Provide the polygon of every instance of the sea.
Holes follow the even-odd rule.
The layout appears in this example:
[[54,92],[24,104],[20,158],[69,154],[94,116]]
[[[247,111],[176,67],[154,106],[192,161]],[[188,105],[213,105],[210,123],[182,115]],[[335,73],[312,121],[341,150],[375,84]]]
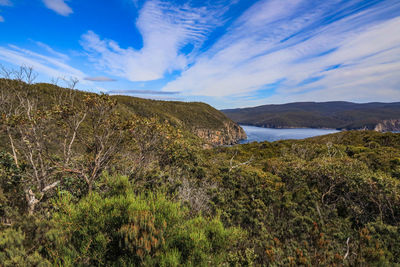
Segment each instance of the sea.
[[239,143],[250,143],[255,141],[258,142],[268,141],[271,142],[280,140],[295,139],[302,139],[317,136],[336,133],[340,131],[333,129],[324,129],[302,128],[281,129],[257,127],[255,126],[240,125],[246,133],[248,138],[245,140],[243,140]]

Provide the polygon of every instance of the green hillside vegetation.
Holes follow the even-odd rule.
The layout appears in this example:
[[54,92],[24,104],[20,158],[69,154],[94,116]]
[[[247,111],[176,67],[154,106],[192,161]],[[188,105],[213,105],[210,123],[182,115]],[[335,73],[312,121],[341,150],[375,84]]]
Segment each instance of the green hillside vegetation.
[[353,129],[374,129],[377,124],[384,120],[400,119],[400,103],[373,103],[359,104],[348,102],[324,102],[320,103],[312,102],[302,102],[298,103],[293,103],[278,105],[267,105],[250,108],[232,109],[222,110],[227,116],[240,124],[244,124],[272,128],[321,128],[344,129],[350,130]]
[[111,97],[117,99],[118,103],[125,105],[127,109],[131,110],[137,114],[144,117],[152,117],[157,116],[162,119],[167,120],[172,124],[178,126],[182,126],[189,130],[196,128],[219,129],[223,127],[223,123],[229,120],[225,115],[207,104],[199,102],[190,102],[192,103],[173,101],[169,101],[149,100],[140,98],[123,96],[113,96]]
[[[244,144],[203,149],[204,142],[179,124],[185,121],[180,113],[180,103],[154,102],[154,110],[142,103],[151,103],[144,100],[83,93],[43,84],[31,85],[17,81],[4,80],[1,87],[0,200],[0,266],[395,266],[400,264],[400,134],[365,131],[350,131],[308,139]],[[159,111],[175,107],[176,111],[161,115]],[[198,110],[208,106],[194,103],[192,109]]]
[[[187,102],[171,101],[153,100],[127,96],[117,95],[109,97],[118,104],[117,110],[122,113],[135,114],[139,116],[148,118],[152,117],[156,117],[161,120],[167,120],[171,124],[190,131],[197,128],[205,128],[214,130],[223,128],[225,122],[231,121],[225,115],[207,104],[199,102]],[[82,105],[81,100],[84,96],[91,95],[95,95],[90,93],[76,90],[72,90],[67,88],[73,86],[72,81],[67,82],[66,88],[51,84],[40,83],[29,85],[28,84],[16,86],[17,82],[5,79],[0,79],[0,86],[5,87],[10,83],[14,83],[13,87],[20,90],[26,90],[26,87],[30,87],[26,96],[34,98],[38,101],[38,105],[48,106],[58,98],[59,101],[62,95],[72,95],[78,106]]]

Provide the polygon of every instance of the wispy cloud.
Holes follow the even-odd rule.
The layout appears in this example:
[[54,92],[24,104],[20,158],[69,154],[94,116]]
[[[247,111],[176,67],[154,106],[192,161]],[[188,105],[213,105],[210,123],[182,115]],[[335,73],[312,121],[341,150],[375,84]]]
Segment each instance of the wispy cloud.
[[175,95],[181,93],[179,92],[171,92],[173,91],[168,92],[164,91],[146,90],[137,90],[133,89],[131,90],[115,90],[107,91],[107,93],[112,94],[124,94],[122,95],[131,94],[139,94],[156,95]]
[[92,81],[97,82],[113,82],[117,80],[108,77],[102,76],[97,76],[95,77],[85,77],[84,80]]
[[34,42],[40,47],[45,49],[45,51],[46,51],[52,55],[55,56],[60,59],[65,60],[63,61],[69,60],[69,56],[67,55],[56,51],[48,45],[44,43],[38,41]]
[[132,95],[130,96],[134,96],[138,97],[152,100],[167,101],[181,101],[185,100],[185,98],[179,97],[172,97],[156,96],[148,96],[150,95],[145,96],[141,95],[137,96],[136,95]]
[[0,15],[0,22],[4,22],[4,17]]
[[37,72],[42,73],[50,77],[75,77],[81,80],[86,76],[83,72],[77,69],[72,67],[63,61],[56,57],[53,57],[34,52],[30,50],[21,48],[17,46],[13,45],[3,46],[2,48],[0,45],[0,60],[4,61],[17,66],[27,65],[28,66],[32,66]]
[[[188,4],[178,5],[174,5],[167,1],[150,0],[146,2],[140,11],[136,24],[138,29],[142,35],[143,41],[143,46],[139,51],[130,47],[126,48],[120,47],[117,42],[102,38],[92,31],[89,31],[82,36],[81,44],[88,53],[91,61],[96,64],[99,68],[117,76],[123,77],[131,81],[147,81],[159,79],[163,77],[165,73],[185,69],[192,58],[206,38],[207,34],[220,23],[220,13],[225,11],[212,8],[204,7],[192,7]],[[190,44],[193,48],[191,52],[182,53],[181,49]]]
[[68,16],[73,13],[73,11],[65,2],[65,0],[43,0],[43,2],[47,8],[51,9],[52,10],[58,14],[64,16]]
[[[242,105],[259,102],[286,102],[290,100],[315,100],[346,99],[370,101],[374,99],[387,100],[394,96],[399,96],[400,68],[400,3],[396,1],[349,1],[344,4],[340,1],[323,1],[319,2],[303,0],[268,0],[259,1],[250,8],[231,26],[220,40],[196,60],[192,66],[183,72],[178,79],[167,84],[162,90],[181,91],[187,94],[220,97],[239,96]],[[252,98],[257,92],[270,87],[271,96],[261,100]],[[362,97],[363,91],[368,97]]]

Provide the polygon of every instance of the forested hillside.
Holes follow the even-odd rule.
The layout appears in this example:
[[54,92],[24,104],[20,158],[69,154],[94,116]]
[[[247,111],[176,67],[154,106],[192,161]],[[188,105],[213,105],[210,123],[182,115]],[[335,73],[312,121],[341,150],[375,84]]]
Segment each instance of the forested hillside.
[[199,102],[190,102],[192,103],[173,101],[164,101],[150,100],[126,96],[113,96],[112,98],[117,100],[117,102],[125,106],[129,110],[142,117],[153,117],[155,116],[161,119],[166,120],[174,126],[187,130],[204,139],[205,141],[215,145],[228,145],[237,143],[240,140],[246,138],[246,134],[238,125],[228,118],[221,112],[207,104]]
[[[214,145],[225,145],[237,143],[240,140],[246,138],[244,131],[236,124],[219,111],[207,104],[199,102],[192,102],[164,101],[144,99],[135,97],[115,95],[117,96],[107,96],[105,95],[100,97],[115,103],[115,110],[125,118],[132,116],[148,118],[157,118],[160,122],[166,121],[173,126],[182,130],[190,132],[204,139],[205,142]],[[18,82],[7,79],[0,79],[0,85],[9,95],[8,97],[14,101],[13,106],[18,105],[20,101],[18,95],[34,102],[36,106],[42,109],[50,109],[53,104],[62,105],[68,105],[62,101],[68,101],[72,103],[75,109],[84,109],[86,104],[85,99],[95,97],[95,94],[75,90],[76,82],[72,80],[66,82],[66,88],[51,84],[40,83],[36,84],[29,84],[22,82]],[[10,86],[16,90],[6,91]],[[206,131],[208,135],[201,134]],[[218,138],[212,138],[218,134]]]
[[[255,143],[203,149],[204,141],[180,126],[180,122],[191,123],[178,116],[180,107],[172,103],[154,102],[154,111],[145,100],[82,93],[42,84],[32,85],[18,81],[3,80],[1,90],[0,196],[0,266],[395,266],[400,264],[400,134],[365,131],[350,131],[303,140]],[[168,110],[176,106],[176,113],[167,112],[163,118],[158,110]],[[207,106],[189,103],[194,110]],[[210,118],[205,126],[218,123]]]
[[372,103],[360,104],[348,102],[337,102],[303,102],[278,105],[267,105],[249,108],[233,109],[221,110],[231,119],[240,124],[252,125],[270,128],[320,128],[343,129],[347,130],[356,129],[366,129],[384,131],[400,130],[400,103]]

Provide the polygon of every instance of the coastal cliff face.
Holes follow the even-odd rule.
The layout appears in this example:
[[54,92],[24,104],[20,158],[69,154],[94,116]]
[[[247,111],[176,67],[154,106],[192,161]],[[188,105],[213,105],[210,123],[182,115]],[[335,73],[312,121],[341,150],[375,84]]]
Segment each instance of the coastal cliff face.
[[194,129],[195,134],[206,141],[208,143],[213,146],[226,145],[230,145],[237,144],[241,140],[247,138],[245,131],[237,124],[232,121],[227,121],[223,123],[223,127],[217,130],[202,128]]
[[379,132],[394,131],[400,131],[400,119],[392,119],[390,120],[384,120],[379,123],[375,126],[374,130]]

